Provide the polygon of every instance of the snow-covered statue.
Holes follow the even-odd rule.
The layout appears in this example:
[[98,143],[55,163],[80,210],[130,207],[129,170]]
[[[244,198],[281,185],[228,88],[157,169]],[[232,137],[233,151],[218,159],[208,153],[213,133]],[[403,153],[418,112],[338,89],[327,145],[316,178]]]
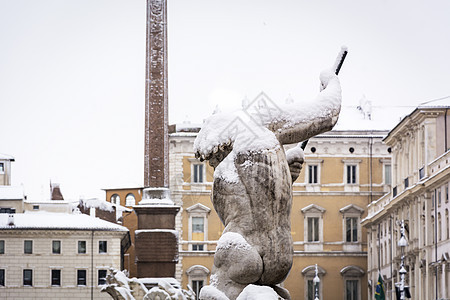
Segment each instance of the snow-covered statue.
[[[300,105],[293,103],[274,109],[266,105],[258,105],[255,113],[247,107],[238,112],[227,114],[223,113],[215,114],[206,120],[194,143],[196,157],[207,161],[215,169],[212,198],[213,205],[225,227],[223,234],[218,242],[214,259],[213,273],[210,284],[201,290],[200,299],[248,299],[240,293],[249,285],[269,286],[282,298],[290,299],[289,292],[277,285],[287,277],[293,263],[293,249],[291,233],[290,214],[292,203],[292,183],[297,179],[304,159],[303,152],[299,145],[285,152],[282,145],[302,142],[318,134],[331,130],[338,120],[341,103],[341,89],[335,67],[330,71],[325,71],[320,74],[321,90],[316,99],[308,104]],[[337,62],[346,55],[342,52]],[[260,299],[278,299],[272,296]]]

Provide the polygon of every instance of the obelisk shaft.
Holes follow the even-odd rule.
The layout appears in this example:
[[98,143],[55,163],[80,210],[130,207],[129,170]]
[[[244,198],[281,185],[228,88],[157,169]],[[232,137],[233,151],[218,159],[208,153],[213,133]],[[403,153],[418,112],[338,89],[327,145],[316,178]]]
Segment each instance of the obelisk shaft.
[[168,139],[168,89],[167,70],[168,66],[167,61],[167,0],[147,0],[147,27],[146,50],[146,67],[145,110],[145,146],[144,169],[144,187],[158,188],[163,187],[168,188],[169,184],[168,180],[169,176],[168,157],[169,148]]

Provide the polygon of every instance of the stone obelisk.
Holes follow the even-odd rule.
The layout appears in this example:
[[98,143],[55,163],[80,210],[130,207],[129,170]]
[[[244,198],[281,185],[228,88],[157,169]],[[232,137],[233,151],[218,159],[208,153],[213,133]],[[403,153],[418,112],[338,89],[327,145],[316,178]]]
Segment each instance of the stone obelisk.
[[143,199],[134,208],[138,218],[138,228],[135,232],[135,246],[138,277],[175,277],[175,266],[178,260],[178,236],[175,230],[175,217],[180,208],[174,204],[170,197],[169,185],[168,106],[168,86],[167,73],[168,69],[167,56],[167,0],[147,0],[146,74],[145,89],[145,146],[144,169],[144,186]]

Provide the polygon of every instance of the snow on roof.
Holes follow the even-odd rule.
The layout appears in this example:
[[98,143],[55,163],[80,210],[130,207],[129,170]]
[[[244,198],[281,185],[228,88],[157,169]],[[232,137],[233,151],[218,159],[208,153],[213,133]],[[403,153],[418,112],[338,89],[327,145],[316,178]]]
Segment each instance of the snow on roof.
[[51,212],[28,212],[21,214],[13,214],[14,222],[14,226],[8,226],[8,220],[9,214],[0,214],[0,229],[14,230],[15,229],[46,229],[55,230],[59,229],[76,230],[91,230],[114,231],[120,231],[125,232],[129,230],[122,226],[83,214],[49,213]]
[[86,208],[98,208],[102,210],[109,211],[111,212],[114,211],[113,204],[104,200],[96,199],[98,198],[95,198],[91,199],[80,199],[79,203],[85,207]]
[[22,186],[0,186],[0,200],[22,200],[24,197],[24,191]]
[[446,96],[446,97],[441,98],[428,101],[419,104],[418,108],[424,108],[443,107],[449,107],[450,109],[450,96]]
[[372,106],[364,111],[364,108],[359,106],[342,106],[338,121],[333,131],[354,130],[385,130],[389,131],[397,125],[401,121],[403,117],[410,113],[415,107],[413,106]]
[[13,157],[9,155],[0,153],[0,160],[9,160],[13,161],[15,160],[14,157]]

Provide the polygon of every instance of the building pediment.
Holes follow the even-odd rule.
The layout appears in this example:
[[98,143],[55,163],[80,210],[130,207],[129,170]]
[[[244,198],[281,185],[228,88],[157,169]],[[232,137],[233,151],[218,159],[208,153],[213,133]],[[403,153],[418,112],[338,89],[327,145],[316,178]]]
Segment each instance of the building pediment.
[[326,209],[319,206],[315,204],[311,204],[301,209],[302,213],[306,214],[313,213],[318,213],[323,214],[326,210]]
[[203,276],[209,275],[210,272],[209,269],[201,265],[193,265],[188,269],[186,270],[186,274],[190,276],[200,275]]
[[200,203],[198,203],[186,209],[187,212],[190,213],[201,213],[206,214],[210,212],[211,210],[211,209],[204,205]]
[[364,275],[365,273],[365,271],[361,268],[357,266],[347,266],[343,268],[342,268],[340,272],[342,276],[360,277]]
[[[306,267],[301,271],[303,276],[314,276],[315,274],[315,265],[311,265]],[[322,267],[318,266],[317,265],[318,271],[318,275],[320,275],[322,276],[326,274],[326,272]]]
[[364,209],[358,206],[353,204],[350,204],[340,209],[340,212],[343,214],[358,214],[360,215],[364,213]]

